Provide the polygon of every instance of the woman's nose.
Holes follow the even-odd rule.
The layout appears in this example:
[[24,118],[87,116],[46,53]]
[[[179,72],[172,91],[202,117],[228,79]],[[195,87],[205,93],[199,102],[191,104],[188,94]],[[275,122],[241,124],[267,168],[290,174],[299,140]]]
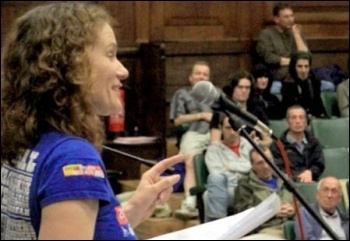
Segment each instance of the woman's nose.
[[117,71],[117,75],[120,80],[124,80],[124,79],[128,78],[129,74],[129,72],[120,61],[119,64]]

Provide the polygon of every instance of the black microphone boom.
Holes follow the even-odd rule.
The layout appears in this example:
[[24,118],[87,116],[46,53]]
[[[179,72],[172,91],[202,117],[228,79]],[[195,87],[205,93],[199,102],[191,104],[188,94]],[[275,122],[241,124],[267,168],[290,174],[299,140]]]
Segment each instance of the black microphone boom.
[[[128,157],[132,159],[136,160],[146,165],[151,167],[157,164],[158,162],[154,160],[148,160],[131,154],[117,150],[113,148],[109,147],[105,145],[102,145],[102,148],[109,151],[119,154],[123,156]],[[172,167],[170,167],[166,169],[166,172],[170,174],[174,174],[175,173],[175,169]]]
[[208,81],[199,81],[194,85],[191,93],[192,97],[200,103],[212,105],[210,106],[215,110],[224,110],[234,114],[243,119],[248,125],[252,127],[260,133],[265,135],[272,136],[272,130],[252,114],[247,111],[243,109],[236,103],[226,97],[226,95],[215,87],[214,87],[212,83]]
[[238,106],[239,105],[235,104],[231,101],[223,94],[220,96],[218,100],[219,105],[222,106],[221,108],[225,109],[243,119],[247,124],[251,126],[260,133],[270,136],[272,135],[272,130],[256,117],[254,115]]

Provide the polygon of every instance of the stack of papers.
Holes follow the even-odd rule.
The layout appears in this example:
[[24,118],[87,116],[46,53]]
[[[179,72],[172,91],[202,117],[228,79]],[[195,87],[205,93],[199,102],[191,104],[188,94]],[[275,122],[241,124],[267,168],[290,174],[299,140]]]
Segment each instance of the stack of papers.
[[239,239],[264,223],[277,214],[281,205],[279,197],[274,193],[257,206],[249,209],[241,213],[217,220],[178,231],[177,231],[149,239],[151,240],[234,240]]

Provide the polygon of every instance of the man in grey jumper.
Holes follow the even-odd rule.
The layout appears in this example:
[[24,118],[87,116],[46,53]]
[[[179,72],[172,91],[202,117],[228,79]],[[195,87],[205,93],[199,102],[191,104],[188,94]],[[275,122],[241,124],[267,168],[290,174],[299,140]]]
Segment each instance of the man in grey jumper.
[[221,130],[222,136],[222,140],[218,141],[213,141],[208,148],[205,155],[205,162],[209,172],[207,191],[203,197],[205,209],[204,218],[206,223],[207,222],[222,218],[227,216],[229,208],[233,209],[233,196],[234,190],[240,178],[248,174],[251,168],[251,164],[249,158],[249,153],[253,146],[243,137],[240,137],[239,133],[238,133],[232,129],[229,123],[229,118],[223,115],[220,115],[219,127]]

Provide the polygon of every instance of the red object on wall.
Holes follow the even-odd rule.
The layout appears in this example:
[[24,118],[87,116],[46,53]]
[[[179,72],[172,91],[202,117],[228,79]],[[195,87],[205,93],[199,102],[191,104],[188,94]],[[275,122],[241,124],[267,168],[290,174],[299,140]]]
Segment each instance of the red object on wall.
[[113,132],[123,132],[125,129],[125,92],[123,89],[119,89],[118,92],[119,95],[123,106],[121,111],[120,112],[109,116],[109,122],[108,131]]

